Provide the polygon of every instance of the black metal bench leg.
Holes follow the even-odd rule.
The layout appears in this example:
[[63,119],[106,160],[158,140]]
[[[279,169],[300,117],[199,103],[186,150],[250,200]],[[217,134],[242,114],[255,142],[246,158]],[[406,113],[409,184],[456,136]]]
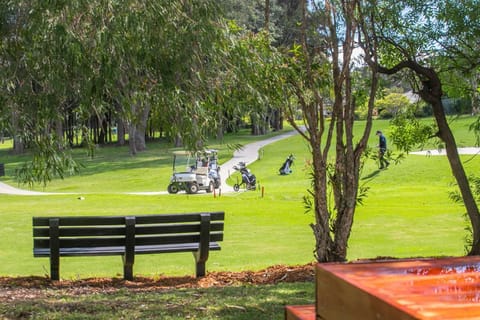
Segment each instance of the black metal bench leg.
[[201,277],[205,276],[206,272],[206,265],[205,261],[201,262],[196,261],[196,277]]
[[59,280],[59,276],[60,272],[59,267],[59,257],[57,256],[51,256],[50,259],[50,276],[51,280]]
[[49,220],[49,226],[50,248],[50,274],[51,280],[59,280],[59,269],[60,259],[59,228],[59,218],[54,218]]
[[200,227],[200,241],[198,251],[193,253],[195,258],[196,264],[196,277],[201,277],[205,276],[206,270],[206,262],[209,256],[210,231],[210,220],[211,218],[209,214],[201,214]]
[[124,270],[124,280],[133,280],[133,266],[135,258],[135,226],[136,222],[135,217],[131,216],[127,216],[129,217],[125,217],[125,228],[126,232],[125,237],[125,255],[121,257],[123,258]]
[[124,280],[128,280],[131,281],[133,280],[133,264],[129,264],[124,262]]

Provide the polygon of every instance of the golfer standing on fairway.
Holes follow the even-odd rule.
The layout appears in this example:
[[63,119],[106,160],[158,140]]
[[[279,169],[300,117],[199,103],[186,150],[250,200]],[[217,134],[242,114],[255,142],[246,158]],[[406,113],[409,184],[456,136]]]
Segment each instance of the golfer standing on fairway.
[[379,150],[379,155],[380,169],[383,169],[388,167],[390,163],[384,158],[384,156],[387,150],[387,142],[385,137],[381,131],[379,129],[377,132],[376,130],[376,135],[379,136],[379,146],[378,144]]

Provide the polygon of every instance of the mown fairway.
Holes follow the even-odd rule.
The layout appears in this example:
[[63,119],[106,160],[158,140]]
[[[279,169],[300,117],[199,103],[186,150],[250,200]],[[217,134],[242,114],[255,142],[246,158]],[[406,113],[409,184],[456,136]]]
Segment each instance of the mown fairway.
[[[85,166],[80,176],[54,181],[44,189],[36,185],[35,190],[70,193],[63,195],[31,196],[0,195],[2,205],[0,233],[3,238],[0,244],[0,275],[42,275],[50,273],[48,259],[33,258],[32,252],[31,217],[39,215],[118,215],[222,210],[226,212],[225,238],[221,251],[212,253],[207,264],[207,271],[229,271],[256,270],[278,264],[296,265],[312,261],[314,240],[309,226],[313,218],[312,213],[305,213],[302,200],[310,183],[303,164],[310,158],[307,146],[299,135],[265,147],[260,153],[260,160],[248,167],[257,177],[264,192],[256,191],[223,194],[215,198],[202,192],[192,197],[183,193],[176,195],[133,195],[128,192],[165,191],[171,172],[171,149],[160,143],[150,143],[148,151],[133,158],[129,156],[126,148],[99,148],[94,159],[87,158],[84,151],[77,150],[77,155]],[[363,206],[358,207],[349,247],[349,260],[382,256],[406,257],[427,256],[464,255],[465,233],[464,208],[449,201],[448,192],[454,190],[453,178],[446,158],[410,155],[398,165],[392,164],[387,170],[379,171],[373,160],[368,160],[364,169],[362,181],[370,188]],[[185,253],[141,256],[135,259],[134,274],[149,276],[194,274],[193,256]],[[112,277],[122,274],[122,263],[119,257],[84,257],[80,258],[62,258],[61,263],[61,278],[100,276]],[[453,123],[459,146],[473,146],[475,139],[467,129],[471,118],[465,118]],[[14,168],[27,157],[12,157],[2,148],[0,162],[6,163],[7,175],[0,180],[16,186],[11,177]],[[229,152],[225,144],[238,141],[244,144],[257,138],[243,136],[238,140],[229,137],[223,144],[211,145],[221,150],[221,162],[227,161]],[[294,173],[288,176],[278,176],[278,169],[290,153],[295,154]],[[462,157],[467,174],[474,174],[480,170],[480,160],[466,154]],[[385,129],[389,123],[385,121],[376,121],[373,129]],[[376,137],[372,134],[370,145],[376,146]]]

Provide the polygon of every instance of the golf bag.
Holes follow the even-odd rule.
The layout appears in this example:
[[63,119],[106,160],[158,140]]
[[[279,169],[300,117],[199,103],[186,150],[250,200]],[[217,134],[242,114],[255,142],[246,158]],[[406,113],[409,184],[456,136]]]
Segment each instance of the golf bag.
[[255,175],[251,173],[251,171],[247,168],[245,163],[243,162],[239,162],[237,166],[236,164],[233,168],[241,173],[242,181],[241,183],[235,183],[233,187],[235,191],[239,191],[241,185],[245,185],[247,190],[255,190],[256,188],[256,179]]
[[293,164],[294,156],[291,154],[290,154],[282,165],[279,170],[280,175],[287,175],[291,173],[292,173],[291,167]]

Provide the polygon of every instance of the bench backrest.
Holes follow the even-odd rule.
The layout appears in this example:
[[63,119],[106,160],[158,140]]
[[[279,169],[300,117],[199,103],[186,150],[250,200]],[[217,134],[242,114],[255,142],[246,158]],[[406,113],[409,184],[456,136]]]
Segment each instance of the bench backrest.
[[202,237],[209,237],[206,242],[215,242],[223,240],[224,212],[172,214],[127,216],[123,217],[113,216],[52,217],[33,217],[33,236],[34,248],[51,248],[50,238],[57,238],[59,248],[98,247],[103,247],[133,245],[135,246],[150,245],[192,243],[200,243]]

